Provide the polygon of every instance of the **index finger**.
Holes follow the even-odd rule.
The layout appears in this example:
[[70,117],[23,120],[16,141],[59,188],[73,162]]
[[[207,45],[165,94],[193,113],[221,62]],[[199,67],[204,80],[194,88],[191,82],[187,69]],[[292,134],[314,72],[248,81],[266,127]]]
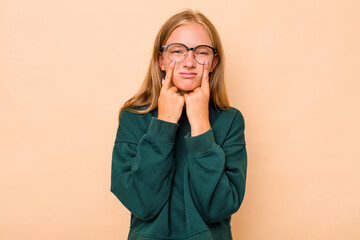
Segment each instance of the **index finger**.
[[172,80],[173,71],[175,64],[175,60],[172,60],[172,61],[169,66],[168,71],[166,73],[164,82],[163,87],[167,88],[167,90],[170,86],[170,84]]
[[202,77],[201,88],[207,92],[209,92],[209,64],[206,60],[204,65]]

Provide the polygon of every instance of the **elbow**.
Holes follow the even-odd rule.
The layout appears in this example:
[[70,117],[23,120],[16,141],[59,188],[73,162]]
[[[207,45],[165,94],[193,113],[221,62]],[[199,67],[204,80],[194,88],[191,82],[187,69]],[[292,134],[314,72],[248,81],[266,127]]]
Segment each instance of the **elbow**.
[[208,211],[201,214],[203,219],[204,220],[206,224],[213,224],[224,220],[230,217],[234,213],[239,209],[235,207],[234,208],[224,209],[221,210],[217,212],[214,212]]
[[134,216],[142,221],[147,222],[154,220],[159,214],[161,211],[161,207],[160,209],[155,207],[156,206],[145,205],[141,205],[143,206],[140,206],[129,208],[128,209]]
[[131,212],[134,216],[142,221],[147,222],[151,221],[151,220],[155,219],[158,214],[157,212],[151,211],[146,211],[144,208],[142,212],[141,210],[139,211],[131,211]]
[[[224,205],[220,203],[216,204],[218,206],[213,206],[207,209],[203,209],[201,214],[203,219],[207,224],[211,224],[222,221],[230,217],[231,217],[232,214],[236,213],[239,209],[242,203],[244,198],[244,194],[241,194],[238,199],[234,199],[226,205]],[[217,211],[214,210],[216,209]]]
[[220,216],[212,216],[209,214],[202,214],[202,217],[205,223],[209,225],[209,224],[213,224],[221,221],[224,220],[230,216],[218,217]]
[[153,204],[149,201],[141,201],[139,196],[137,199],[135,196],[129,196],[123,192],[120,191],[116,188],[111,188],[110,190],[118,199],[123,205],[125,207],[137,218],[145,222],[153,220],[159,213],[161,211],[161,207],[157,204]]

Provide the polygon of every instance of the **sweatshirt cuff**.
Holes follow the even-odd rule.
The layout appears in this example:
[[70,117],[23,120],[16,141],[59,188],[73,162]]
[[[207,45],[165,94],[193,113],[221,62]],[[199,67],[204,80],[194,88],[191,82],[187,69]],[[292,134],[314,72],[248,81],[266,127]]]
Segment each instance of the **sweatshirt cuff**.
[[158,119],[154,117],[152,117],[152,119],[150,123],[147,135],[151,138],[157,140],[162,141],[169,142],[173,143],[175,140],[176,132],[178,128],[179,124],[169,122]]
[[212,152],[217,146],[216,142],[214,137],[212,128],[211,127],[208,131],[202,134],[192,137],[191,138],[190,133],[185,136],[185,141],[188,153],[189,158],[194,158],[201,157],[207,155]]

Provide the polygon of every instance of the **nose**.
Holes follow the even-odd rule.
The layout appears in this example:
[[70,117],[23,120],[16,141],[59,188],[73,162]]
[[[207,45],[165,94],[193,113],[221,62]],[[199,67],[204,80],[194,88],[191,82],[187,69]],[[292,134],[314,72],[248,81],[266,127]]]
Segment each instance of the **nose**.
[[189,50],[184,60],[184,63],[185,67],[192,68],[196,67],[196,64],[194,52],[191,50]]

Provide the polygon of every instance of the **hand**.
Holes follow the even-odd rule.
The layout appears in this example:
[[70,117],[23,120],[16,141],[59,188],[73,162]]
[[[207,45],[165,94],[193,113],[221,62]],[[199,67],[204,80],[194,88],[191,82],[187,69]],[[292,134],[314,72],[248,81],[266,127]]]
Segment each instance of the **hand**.
[[208,62],[205,62],[203,70],[201,86],[197,88],[190,93],[184,94],[186,107],[186,111],[187,115],[191,128],[191,136],[199,135],[207,131],[211,128],[209,120],[209,100],[210,96],[209,81],[209,66]]
[[158,101],[158,119],[170,122],[177,123],[181,116],[185,101],[184,97],[180,94],[178,88],[172,85],[172,77],[175,64],[174,59],[171,63],[164,80],[163,83]]

